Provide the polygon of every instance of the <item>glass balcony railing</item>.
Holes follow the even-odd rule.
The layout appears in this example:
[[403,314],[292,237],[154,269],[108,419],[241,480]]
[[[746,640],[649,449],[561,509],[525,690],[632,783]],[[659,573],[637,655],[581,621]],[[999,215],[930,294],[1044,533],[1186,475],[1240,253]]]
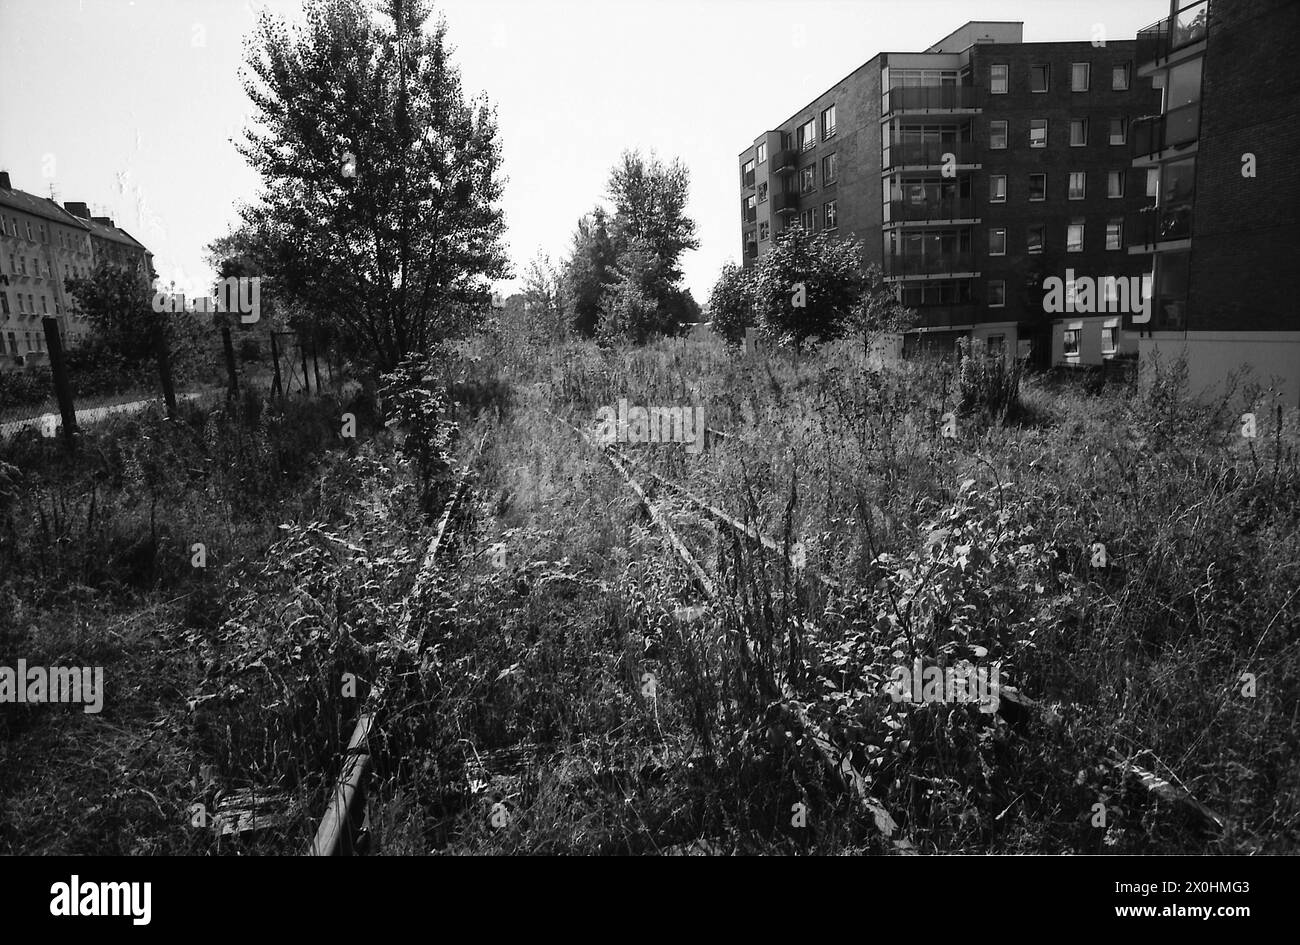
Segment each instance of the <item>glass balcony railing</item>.
[[1151,207],[1129,215],[1125,223],[1127,243],[1131,246],[1153,245],[1164,242],[1190,238],[1192,222],[1192,204],[1183,204],[1172,207]]
[[783,149],[775,152],[772,157],[772,165],[774,172],[779,174],[792,172],[797,169],[798,153],[795,149]]
[[1166,58],[1177,50],[1206,38],[1208,31],[1209,0],[1201,0],[1186,7],[1173,16],[1160,21],[1138,32],[1136,39],[1136,60],[1139,66]]
[[889,205],[889,222],[913,222],[970,219],[974,217],[974,201],[970,198],[942,198],[918,203],[911,201],[891,201]]
[[975,271],[973,254],[969,252],[944,253],[909,255],[886,254],[884,258],[886,275],[893,276],[940,274]]
[[915,315],[912,326],[916,328],[934,328],[973,324],[979,320],[980,308],[976,303],[938,304],[913,307]]
[[956,164],[975,164],[976,152],[973,144],[969,142],[908,142],[891,140],[883,154],[883,168],[903,166],[926,166],[939,167],[944,164],[944,154],[952,154]]
[[1137,158],[1157,154],[1168,148],[1188,145],[1196,141],[1199,135],[1199,101],[1175,109],[1164,115],[1139,118],[1134,120],[1132,127],[1133,156]]
[[981,101],[980,90],[973,86],[949,86],[895,87],[888,90],[882,112],[886,114],[901,111],[946,111],[978,108]]
[[789,213],[798,211],[798,198],[797,194],[790,192],[778,192],[771,195],[772,212],[779,213]]

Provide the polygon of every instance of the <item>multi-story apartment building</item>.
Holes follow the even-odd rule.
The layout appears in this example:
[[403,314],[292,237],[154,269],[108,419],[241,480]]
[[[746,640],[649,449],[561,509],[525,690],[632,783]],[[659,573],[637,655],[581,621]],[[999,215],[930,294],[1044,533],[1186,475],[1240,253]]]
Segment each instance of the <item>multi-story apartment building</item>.
[[881,53],[740,153],[743,257],[747,265],[769,250],[776,235],[792,225],[861,239],[866,263],[877,263],[918,318],[903,347],[950,349],[960,337],[978,338],[1006,357],[1032,355],[1038,363],[1090,363],[1137,347],[1136,336],[1124,332],[1120,314],[1046,313],[1043,286],[1048,278],[1142,277],[1146,263],[1126,252],[1125,217],[1145,206],[1145,176],[1131,170],[1128,136],[1134,120],[1159,108],[1160,93],[1136,78],[1134,41],[1024,44],[1021,23],[971,22],[920,53]]
[[1292,0],[1173,0],[1168,17],[1137,33],[1137,71],[1163,92],[1163,106],[1133,128],[1133,167],[1150,177],[1151,206],[1130,219],[1130,252],[1148,260],[1154,271],[1155,296],[1149,320],[1128,319],[1141,332],[1141,360],[1186,358],[1193,389],[1213,389],[1232,371],[1249,364],[1255,380],[1282,379],[1287,403],[1300,406],[1300,305],[1288,277],[1300,260],[1300,180],[1295,173],[1294,156],[1300,145],[1300,74],[1286,66],[1289,46],[1300,32],[1300,5]]
[[153,281],[152,256],[146,249],[106,217],[92,217],[84,203],[70,203],[61,208],[56,202],[13,188],[8,172],[0,172],[0,369],[44,362],[47,356],[42,317],[57,317],[64,344],[73,348],[89,335],[89,325],[66,287],[66,279],[88,277],[101,261],[133,268],[147,282]]

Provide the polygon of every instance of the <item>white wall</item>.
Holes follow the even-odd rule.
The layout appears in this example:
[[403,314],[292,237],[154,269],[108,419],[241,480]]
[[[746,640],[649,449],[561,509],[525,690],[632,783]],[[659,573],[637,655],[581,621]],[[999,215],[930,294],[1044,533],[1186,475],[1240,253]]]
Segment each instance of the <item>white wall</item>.
[[1189,332],[1157,333],[1140,339],[1140,384],[1149,383],[1151,370],[1156,358],[1163,367],[1183,356],[1187,359],[1189,388],[1196,397],[1211,397],[1222,391],[1222,383],[1228,374],[1248,365],[1253,369],[1249,379],[1266,386],[1270,384],[1272,375],[1280,376],[1284,406],[1300,407],[1300,332]]

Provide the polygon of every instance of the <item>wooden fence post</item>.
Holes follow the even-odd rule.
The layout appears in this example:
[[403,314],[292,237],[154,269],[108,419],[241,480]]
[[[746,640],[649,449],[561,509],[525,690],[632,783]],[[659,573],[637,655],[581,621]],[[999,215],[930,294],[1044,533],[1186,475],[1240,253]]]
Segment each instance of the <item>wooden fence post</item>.
[[272,392],[273,396],[282,396],[283,392],[282,382],[279,363],[279,350],[276,338],[276,333],[273,329],[270,333],[270,341],[271,353],[273,361],[273,377]]
[[238,394],[238,383],[234,350],[229,324],[223,321],[221,328],[224,352],[228,375],[228,399],[235,399]]
[[166,335],[166,326],[163,314],[156,314],[152,327],[154,344],[161,384],[168,417],[173,417],[176,412],[176,401],[169,357],[169,352]]
[[300,330],[298,334],[298,340],[302,365],[302,373],[304,393],[310,394],[310,385],[308,375],[308,366],[307,351],[305,337]]
[[70,450],[75,449],[76,415],[72,392],[68,377],[57,318],[45,317],[42,322],[50,358],[51,371],[62,420],[65,437]]

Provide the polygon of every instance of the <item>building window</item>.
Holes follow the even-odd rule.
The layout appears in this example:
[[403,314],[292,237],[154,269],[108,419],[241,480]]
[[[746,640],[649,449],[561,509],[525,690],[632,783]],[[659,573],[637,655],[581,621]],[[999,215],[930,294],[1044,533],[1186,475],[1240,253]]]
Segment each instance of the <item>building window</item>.
[[16,337],[14,332],[10,331],[8,334],[8,340],[10,353],[16,356],[19,352]]
[[1109,124],[1109,145],[1122,145],[1126,144],[1126,127],[1127,123],[1125,118],[1111,118]]
[[9,302],[8,303],[7,293],[0,291],[0,314],[7,316],[11,314]]
[[1072,253],[1083,252],[1084,230],[1084,220],[1077,219],[1070,222],[1067,228],[1067,252]]
[[760,203],[765,202],[768,198],[768,190],[769,186],[768,182],[764,181],[759,183],[757,189],[757,201]]
[[1147,198],[1155,199],[1158,193],[1159,171],[1159,167],[1150,167],[1147,171],[1145,194]]
[[1049,66],[1045,64],[1039,64],[1030,66],[1030,74],[1031,92],[1039,93],[1048,91],[1049,81]]
[[41,307],[42,314],[48,314],[47,298],[43,295],[40,299]]
[[1029,174],[1029,201],[1041,201],[1046,199],[1046,174],[1042,173]]
[[1080,200],[1085,199],[1086,193],[1086,172],[1078,171],[1073,171],[1069,173],[1068,186],[1068,200]]
[[1006,64],[992,64],[990,74],[990,92],[993,94],[1006,94],[1008,90],[1008,84],[1009,66]]
[[765,163],[767,159],[767,146],[766,142],[762,142],[757,147],[757,163],[760,164]]
[[15,260],[16,258],[14,254],[10,254],[9,257],[10,268],[10,272],[16,274],[18,271]]
[[1102,349],[1103,353],[1114,353],[1117,348],[1117,327],[1102,327]]
[[988,284],[988,307],[992,308],[1005,307],[1005,280],[990,280]]
[[991,228],[989,232],[989,256],[1000,256],[1006,254],[1006,228]]
[[837,229],[837,201],[832,200],[826,203],[824,209],[824,219],[825,229]]
[[1086,62],[1077,62],[1072,64],[1071,69],[1071,90],[1074,92],[1085,92],[1089,90],[1090,70],[1090,64]]
[[810,119],[798,128],[797,133],[797,139],[799,150],[804,151],[810,149],[815,146],[816,140],[815,121]]
[[27,240],[35,242],[32,229],[30,222],[25,222]]
[[1030,225],[1027,231],[1027,253],[1032,254],[1039,254],[1043,253],[1045,234],[1045,225]]
[[1106,250],[1118,250],[1123,248],[1123,219],[1117,219],[1108,220],[1106,231]]
[[989,145],[990,149],[1006,149],[1008,136],[1008,122],[1005,120],[994,120],[990,122],[990,140]]
[[1081,329],[1068,329],[1063,332],[1063,353],[1067,356],[1077,356],[1079,352],[1079,345]]
[[1126,63],[1119,65],[1112,66],[1112,90],[1128,90],[1130,78],[1130,65]]
[[20,269],[19,270],[21,274],[26,275],[27,273],[26,261],[26,257],[22,256],[18,256]]
[[1045,148],[1047,145],[1047,140],[1048,124],[1047,119],[1030,119],[1029,142],[1030,148]]
[[987,336],[986,343],[986,355],[991,359],[996,359],[1000,360],[1004,357],[1005,347],[1005,335],[1001,334],[996,334]]
[[26,313],[26,308],[25,299],[23,293],[16,293],[19,313]]
[[753,186],[755,178],[755,164],[753,160],[749,160],[742,166],[742,182],[743,186]]
[[829,184],[834,182],[837,178],[837,162],[835,154],[832,154],[823,159],[823,184]]
[[990,175],[990,202],[996,202],[1001,203],[1006,201],[1006,175]]
[[1087,119],[1070,119],[1070,147],[1081,147],[1087,145],[1088,135],[1088,123]]
[[1113,170],[1108,172],[1107,179],[1107,192],[1108,198],[1122,198],[1124,195],[1124,172],[1121,170]]
[[821,112],[822,132],[822,141],[828,140],[836,134],[836,112],[835,105],[833,104]]
[[807,209],[800,212],[800,224],[802,228],[810,232],[815,231],[817,223],[817,213],[816,209]]
[[807,193],[812,192],[815,188],[815,165],[810,165],[801,169],[800,176],[800,193]]
[[758,229],[759,241],[767,241],[770,237],[770,224],[767,222],[760,222]]

